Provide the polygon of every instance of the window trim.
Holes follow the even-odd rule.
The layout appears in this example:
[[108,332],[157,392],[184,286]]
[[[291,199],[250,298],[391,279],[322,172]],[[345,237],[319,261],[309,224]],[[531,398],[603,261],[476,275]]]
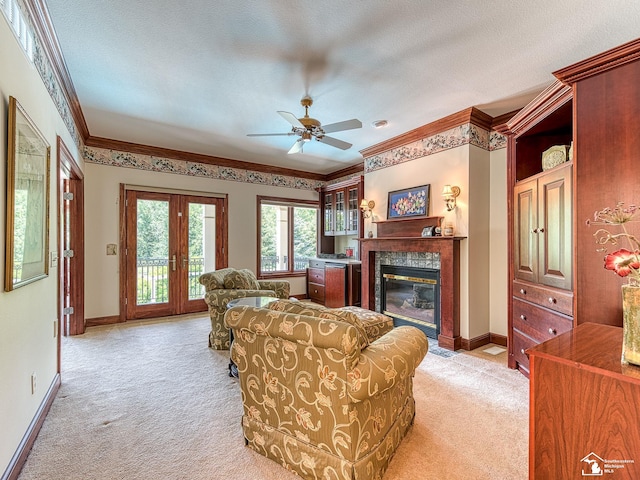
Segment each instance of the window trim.
[[[257,200],[256,204],[257,212],[256,219],[257,223],[256,252],[256,275],[258,279],[271,279],[293,277],[301,277],[306,276],[306,270],[302,270],[296,271],[292,270],[293,254],[294,243],[293,240],[293,208],[289,207],[314,207],[318,210],[317,221],[317,226],[316,251],[318,251],[320,236],[320,204],[319,200],[306,200],[281,197],[265,196],[256,195]],[[261,208],[263,204],[283,206],[288,206],[288,253],[289,263],[287,271],[270,272],[264,273],[261,270],[261,246],[262,242],[261,233]]]

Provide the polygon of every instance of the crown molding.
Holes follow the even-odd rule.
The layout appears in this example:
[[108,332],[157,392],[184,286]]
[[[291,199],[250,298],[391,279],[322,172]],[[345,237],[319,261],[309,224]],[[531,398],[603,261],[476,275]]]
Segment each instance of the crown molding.
[[89,132],[77,95],[63,56],[61,48],[46,5],[45,0],[25,0],[25,5],[33,22],[37,34],[42,43],[43,49],[52,67],[57,80],[63,94],[69,106],[76,128],[84,142],[89,136]]
[[474,107],[471,107],[430,123],[362,150],[359,152],[366,158],[418,141],[422,139],[451,129],[466,124],[470,123],[490,131],[493,118],[487,114]]
[[325,175],[325,181],[332,181],[344,177],[358,175],[362,175],[364,171],[364,162],[359,162],[361,163],[351,166],[347,167],[329,174]]
[[175,150],[152,146],[104,138],[91,136],[85,140],[86,147],[91,147],[133,153],[142,155],[186,161],[254,171],[272,174],[303,178],[320,181],[326,181],[327,175],[308,172],[299,170],[277,167],[249,162],[218,157],[207,155]]
[[576,82],[634,61],[640,59],[640,39],[637,39],[620,46],[606,51],[564,68],[553,72],[553,75],[564,84],[571,85]]
[[508,133],[508,129],[507,124],[514,116],[518,114],[520,110],[515,110],[510,112],[509,112],[493,118],[491,126],[491,129],[496,131],[502,134]]
[[499,133],[518,135],[520,132],[528,130],[547,117],[549,113],[556,110],[573,99],[573,90],[571,86],[563,84],[560,80],[556,80],[551,84],[510,120],[506,123],[506,127]]

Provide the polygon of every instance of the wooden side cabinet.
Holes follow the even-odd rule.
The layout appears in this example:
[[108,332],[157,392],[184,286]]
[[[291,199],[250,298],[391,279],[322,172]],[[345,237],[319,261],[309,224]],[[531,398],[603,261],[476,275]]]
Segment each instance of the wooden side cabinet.
[[361,263],[343,263],[327,261],[316,259],[310,259],[307,271],[307,287],[308,297],[313,301],[331,308],[336,308],[348,305],[360,306],[361,272]]
[[621,365],[622,328],[592,323],[583,323],[572,330],[528,350],[530,365],[530,399],[529,480],[578,479],[600,477],[622,480],[640,479],[640,367]]

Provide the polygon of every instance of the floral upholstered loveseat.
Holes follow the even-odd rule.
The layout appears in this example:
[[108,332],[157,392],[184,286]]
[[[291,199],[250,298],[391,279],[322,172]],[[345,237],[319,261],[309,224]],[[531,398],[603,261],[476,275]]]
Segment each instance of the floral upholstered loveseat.
[[288,281],[275,281],[257,280],[253,272],[247,269],[224,268],[219,270],[202,274],[199,278],[199,282],[205,287],[205,294],[204,299],[208,307],[212,327],[209,336],[209,347],[218,350],[229,350],[229,330],[224,325],[224,317],[229,301],[240,298],[261,296],[285,299],[289,297],[290,285]]
[[414,418],[413,378],[416,368],[427,353],[428,343],[425,335],[413,326],[389,327],[391,318],[361,309],[328,309],[310,306],[306,303],[277,300],[264,308],[236,306],[227,311],[224,322],[235,332],[231,355],[238,368],[243,405],[242,429],[248,446],[306,479],[361,480],[380,479]]

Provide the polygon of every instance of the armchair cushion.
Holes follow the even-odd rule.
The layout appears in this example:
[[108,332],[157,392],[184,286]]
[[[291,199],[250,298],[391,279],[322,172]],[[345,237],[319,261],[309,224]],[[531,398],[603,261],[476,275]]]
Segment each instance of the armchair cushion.
[[253,272],[247,269],[240,270],[233,270],[226,275],[224,279],[224,289],[237,289],[256,290],[260,290],[260,286]]

